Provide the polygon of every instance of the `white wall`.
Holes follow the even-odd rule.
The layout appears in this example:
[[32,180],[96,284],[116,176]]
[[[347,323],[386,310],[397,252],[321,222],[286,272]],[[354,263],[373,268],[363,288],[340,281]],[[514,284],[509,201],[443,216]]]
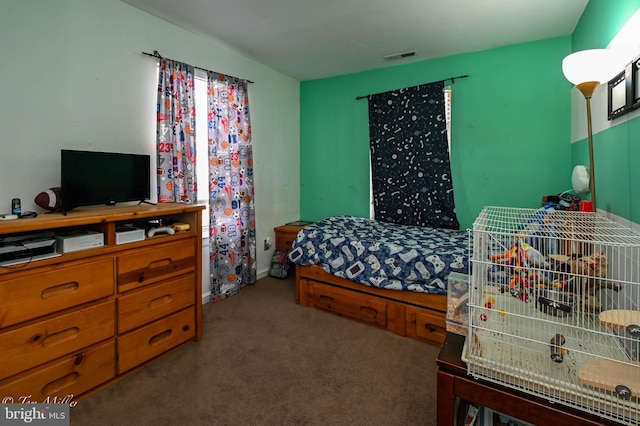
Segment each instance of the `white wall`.
[[[606,81],[598,87],[594,93],[591,100],[592,116],[592,131],[593,135],[617,125],[623,124],[630,120],[640,116],[640,109],[638,109],[612,120],[608,120],[608,85]],[[640,43],[637,36],[637,24],[640,20],[633,16],[629,21],[610,42],[607,48],[616,49],[624,51],[628,63],[632,62],[640,53]],[[572,129],[571,142],[573,143],[588,138],[588,128],[586,110],[586,102],[584,96],[575,86],[572,90]]]
[[38,210],[33,201],[36,194],[47,188],[59,185],[60,148],[114,151],[154,154],[156,86],[156,60],[140,53],[157,50],[164,56],[194,65],[254,81],[249,90],[253,134],[259,276],[265,275],[270,262],[270,252],[264,251],[262,242],[268,236],[273,237],[273,227],[298,217],[290,212],[299,212],[299,81],[260,64],[236,52],[220,42],[194,34],[116,0],[3,0],[0,9],[0,52],[2,59],[0,70],[0,145],[2,149],[0,160],[0,213],[10,213],[12,197],[22,198],[22,210]]
[[[599,86],[594,93],[591,100],[592,118],[592,130],[593,136],[614,126],[625,123],[630,120],[640,116],[640,109],[635,110],[622,116],[618,117],[613,120],[608,120],[608,89],[607,82]],[[574,143],[588,138],[588,127],[586,111],[586,102],[583,94],[577,88],[573,87],[571,92],[572,100],[572,121],[571,142]]]

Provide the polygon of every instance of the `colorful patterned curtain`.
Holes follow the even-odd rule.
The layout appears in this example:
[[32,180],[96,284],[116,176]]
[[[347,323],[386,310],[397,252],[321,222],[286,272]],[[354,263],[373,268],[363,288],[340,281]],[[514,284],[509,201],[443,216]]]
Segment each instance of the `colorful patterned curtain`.
[[441,228],[459,229],[459,223],[456,217],[451,176],[448,146],[443,81],[369,96],[369,122],[372,177],[375,219],[393,223]]
[[209,150],[210,230],[211,301],[215,302],[238,293],[244,285],[256,283],[256,244],[253,169],[249,104],[246,81],[208,71],[208,144]]
[[159,62],[159,73],[157,111],[157,144],[158,202],[181,202],[195,204],[197,200],[197,194],[195,164],[196,158],[194,88],[194,67],[182,63],[162,58]]

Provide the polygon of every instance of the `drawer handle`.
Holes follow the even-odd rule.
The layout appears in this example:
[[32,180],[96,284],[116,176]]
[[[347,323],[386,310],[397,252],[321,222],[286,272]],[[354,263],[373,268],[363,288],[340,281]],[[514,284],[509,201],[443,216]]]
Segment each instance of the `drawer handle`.
[[163,258],[165,259],[160,259],[153,261],[149,263],[147,269],[151,270],[155,269],[168,267],[172,265],[173,262],[171,258]]
[[79,376],[79,373],[73,372],[50,382],[43,387],[41,392],[43,396],[49,396],[58,392],[69,386],[73,385],[77,380]]
[[149,308],[154,309],[168,304],[172,302],[172,296],[173,295],[169,294],[168,295],[164,295],[153,299],[149,301],[149,305],[148,303]]
[[425,324],[425,328],[428,332],[433,333],[435,333],[437,330],[438,329],[434,326],[429,324]]
[[360,309],[360,311],[364,314],[374,318],[377,316],[377,310],[373,308],[365,306],[361,306]]
[[172,331],[173,330],[169,329],[151,337],[148,342],[149,346],[152,346],[160,343],[164,340],[170,338],[172,334]]
[[47,299],[60,296],[66,295],[73,292],[77,291],[79,287],[79,282],[69,282],[58,285],[46,288],[41,293],[41,299]]
[[[57,345],[68,341],[74,339],[78,336],[80,329],[77,327],[73,327],[68,329],[52,334],[48,336],[43,339],[41,344],[45,347],[49,347]],[[40,340],[41,336],[37,335],[32,338],[33,342]]]
[[324,303],[325,304],[330,308],[334,302],[334,298],[329,296],[324,295],[320,295],[319,298],[320,302]]
[[[165,259],[160,259],[150,262],[147,267],[147,270],[152,271],[155,269],[161,269],[165,268],[170,267],[172,266],[173,262],[170,258],[163,258]],[[140,274],[138,278],[138,282],[141,283],[145,280],[144,273],[144,272]]]

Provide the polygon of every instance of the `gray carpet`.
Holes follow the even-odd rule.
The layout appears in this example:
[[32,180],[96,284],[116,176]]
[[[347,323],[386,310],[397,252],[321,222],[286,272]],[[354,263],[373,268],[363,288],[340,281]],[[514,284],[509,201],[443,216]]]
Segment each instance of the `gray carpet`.
[[215,304],[203,306],[203,342],[191,344],[108,388],[80,401],[71,410],[71,425],[418,425],[436,425],[436,358],[439,347],[407,338],[329,313],[296,305],[294,301],[294,278],[283,280],[263,278],[254,285],[245,287],[239,295]]

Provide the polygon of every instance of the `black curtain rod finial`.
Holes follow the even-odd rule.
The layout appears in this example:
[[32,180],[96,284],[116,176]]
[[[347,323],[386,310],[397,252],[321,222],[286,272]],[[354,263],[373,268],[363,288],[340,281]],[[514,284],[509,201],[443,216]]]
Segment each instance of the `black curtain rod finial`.
[[457,79],[466,78],[470,77],[467,75],[461,75],[463,76],[453,77],[450,79],[452,84],[455,84],[455,80]]
[[144,55],[152,57],[159,59],[164,59],[157,50],[154,50],[153,53],[144,52],[143,50],[142,54]]

